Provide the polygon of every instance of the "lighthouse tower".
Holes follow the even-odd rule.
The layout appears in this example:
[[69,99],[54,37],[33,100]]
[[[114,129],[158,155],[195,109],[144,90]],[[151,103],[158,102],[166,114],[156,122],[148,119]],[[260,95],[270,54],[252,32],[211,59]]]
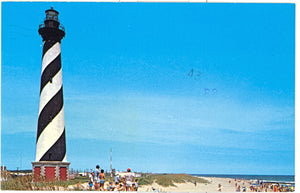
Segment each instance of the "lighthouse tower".
[[41,75],[40,94],[39,111],[36,144],[36,157],[35,162],[32,162],[34,177],[37,181],[42,175],[47,181],[52,180],[69,180],[69,163],[66,158],[66,146],[65,129],[64,116],[63,93],[62,79],[61,56],[61,41],[65,35],[65,32],[58,19],[58,12],[51,7],[51,9],[45,11],[46,17],[43,24],[40,25],[38,31],[43,39],[43,51]]

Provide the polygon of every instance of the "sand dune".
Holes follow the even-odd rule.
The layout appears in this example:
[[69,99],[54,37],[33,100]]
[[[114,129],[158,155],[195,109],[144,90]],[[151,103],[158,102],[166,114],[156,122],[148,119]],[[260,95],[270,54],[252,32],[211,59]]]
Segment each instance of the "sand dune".
[[235,185],[237,182],[237,186],[241,185],[241,187],[245,186],[249,192],[250,181],[246,180],[234,181],[234,179],[226,178],[206,177],[200,177],[208,181],[210,182],[208,183],[197,183],[196,187],[194,183],[175,183],[176,187],[171,186],[169,187],[164,187],[154,183],[152,185],[142,186],[139,187],[139,191],[147,191],[145,192],[153,191],[152,187],[159,191],[160,192],[218,192],[219,188],[219,184],[221,184],[221,191],[224,192],[236,192],[237,187]]

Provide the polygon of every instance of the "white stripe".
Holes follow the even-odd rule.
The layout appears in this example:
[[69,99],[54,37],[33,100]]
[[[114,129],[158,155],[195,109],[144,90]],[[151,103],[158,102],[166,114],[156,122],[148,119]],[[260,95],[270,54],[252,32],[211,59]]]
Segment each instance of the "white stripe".
[[49,64],[61,53],[61,47],[59,42],[56,43],[49,49],[47,51],[44,55],[42,61],[42,73],[48,65]]
[[62,161],[63,162],[67,162],[67,158],[66,153]]
[[42,157],[53,145],[59,138],[62,134],[64,130],[64,108],[62,108],[58,115],[52,120],[42,132],[39,137],[36,146],[36,161],[38,162]]
[[51,84],[50,80],[45,86],[42,91],[40,95],[39,111],[39,115],[40,113],[45,106],[55,95],[61,88],[62,86],[62,71],[60,68],[60,71],[53,77],[52,82]]

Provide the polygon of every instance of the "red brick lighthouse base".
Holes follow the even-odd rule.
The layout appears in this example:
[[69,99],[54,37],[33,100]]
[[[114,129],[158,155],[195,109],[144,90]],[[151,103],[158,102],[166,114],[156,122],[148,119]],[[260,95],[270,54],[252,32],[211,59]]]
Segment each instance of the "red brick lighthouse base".
[[34,177],[34,181],[40,181],[44,179],[47,181],[65,181],[69,180],[69,167],[70,163],[66,162],[54,161],[41,161],[39,162],[32,162]]

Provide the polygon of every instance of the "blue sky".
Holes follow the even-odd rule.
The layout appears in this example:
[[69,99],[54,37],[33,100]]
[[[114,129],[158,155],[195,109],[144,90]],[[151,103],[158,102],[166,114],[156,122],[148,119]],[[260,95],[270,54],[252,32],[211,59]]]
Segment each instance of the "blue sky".
[[2,97],[1,122],[1,162],[10,169],[30,169],[35,157],[35,146],[38,111],[42,48],[42,40],[38,33],[38,26],[45,17],[44,11],[52,6],[60,13],[59,18],[66,30],[66,35],[62,42],[62,56],[65,120],[67,143],[67,157],[71,168],[78,169],[94,168],[97,163],[104,169],[109,169],[110,149],[113,148],[113,166],[118,170],[124,170],[129,167],[136,171],[212,174],[295,174],[295,142],[295,4],[245,4],[165,3],[62,3],[2,2],[2,69],[1,91]]

